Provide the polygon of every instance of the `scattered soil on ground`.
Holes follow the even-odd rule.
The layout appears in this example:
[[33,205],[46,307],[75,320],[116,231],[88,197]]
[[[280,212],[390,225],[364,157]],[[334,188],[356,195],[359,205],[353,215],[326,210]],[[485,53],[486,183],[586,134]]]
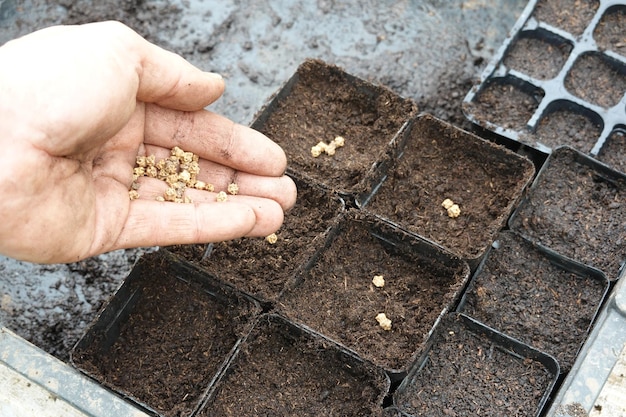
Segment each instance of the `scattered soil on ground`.
[[484,265],[474,278],[467,294],[462,312],[506,334],[553,356],[559,361],[561,372],[566,373],[570,370],[580,347],[585,340],[593,319],[599,308],[609,283],[602,275],[583,274],[553,263],[559,259],[543,253],[524,239],[511,232],[503,232],[498,237],[498,246],[491,250]]
[[563,255],[602,270],[611,281],[617,279],[620,266],[626,257],[626,241],[623,234],[626,229],[626,179],[598,169],[592,160],[588,160],[571,148],[559,148],[552,153],[537,182],[511,222],[511,228],[518,230],[531,239]]
[[[441,313],[452,308],[470,271],[465,263],[411,237],[360,213],[352,213],[333,231],[336,235],[312,267],[300,276],[297,283],[283,295],[278,308],[293,319],[345,345],[363,357],[388,370],[404,372],[419,352]],[[375,319],[379,313],[384,313],[391,321],[391,330],[384,330]],[[377,275],[382,275],[385,281],[384,288],[375,287],[371,281]]]
[[[407,144],[399,161],[390,171],[385,181],[364,209],[389,219],[402,227],[434,241],[467,259],[476,259],[484,253],[506,221],[521,196],[522,191],[534,176],[534,167],[530,161],[503,148],[428,116],[419,118],[411,128]],[[441,203],[446,199],[450,199],[460,207],[461,213],[457,218],[451,218]]]
[[381,370],[359,360],[322,337],[316,336],[275,316],[264,316],[244,343],[205,409],[199,416],[316,416],[382,416],[382,401],[388,387],[388,380]]
[[434,343],[422,368],[410,381],[396,393],[395,402],[400,409],[416,416],[468,416],[472,415],[499,416],[532,416],[536,414],[543,398],[555,376],[550,374],[540,362],[514,355],[498,346],[490,338],[470,330],[461,320],[461,316],[452,314],[446,317],[438,329]]

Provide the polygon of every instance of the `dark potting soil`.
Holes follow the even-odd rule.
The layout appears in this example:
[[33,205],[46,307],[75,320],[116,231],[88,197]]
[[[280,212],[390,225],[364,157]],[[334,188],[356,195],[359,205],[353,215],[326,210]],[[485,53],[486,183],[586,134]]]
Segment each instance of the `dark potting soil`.
[[[416,120],[409,133],[409,137],[402,156],[396,166],[392,167],[387,178],[364,209],[390,220],[453,251],[466,259],[477,259],[491,244],[496,235],[503,226],[521,196],[522,191],[534,176],[534,167],[530,161],[505,149],[429,116],[422,116]],[[461,213],[457,218],[451,218],[441,203],[447,198],[460,206]]]
[[540,0],[537,4],[533,14],[535,18],[557,28],[564,30],[575,36],[581,35],[592,19],[599,6],[599,1],[595,0]]
[[244,238],[214,244],[209,256],[203,257],[207,245],[189,245],[176,247],[171,250],[214,276],[263,301],[275,301],[289,278],[302,266],[322,243],[320,236],[329,228],[332,221],[343,209],[343,204],[337,196],[302,181],[296,180],[298,195],[296,203],[292,209],[286,213],[283,225],[276,233],[278,241],[272,245],[266,239],[252,238]]
[[585,339],[608,286],[608,281],[602,280],[597,276],[578,274],[553,263],[550,257],[545,255],[526,240],[511,232],[503,232],[498,237],[498,245],[491,250],[484,264],[472,281],[471,287],[466,294],[462,312],[508,335],[555,357],[559,362],[562,372],[567,373],[572,366],[578,351]]
[[593,53],[588,53],[578,57],[570,71],[565,78],[564,84],[566,89],[574,95],[588,102],[607,108],[612,107],[618,104],[626,91],[626,67],[611,60],[610,58]]
[[626,133],[619,131],[614,131],[609,136],[603,145],[598,155],[598,160],[625,174],[626,172]]
[[535,139],[551,149],[561,145],[569,145],[585,153],[589,153],[597,141],[603,128],[586,116],[566,109],[562,109],[550,113],[546,115],[540,120],[535,132]]
[[593,36],[599,48],[606,50],[610,50],[626,57],[626,8],[622,7],[615,7],[608,10],[602,17],[595,29]]
[[[352,213],[341,224],[329,246],[325,249],[312,267],[301,275],[296,285],[282,296],[278,308],[293,319],[343,344],[363,357],[388,370],[403,372],[423,347],[426,338],[442,312],[452,309],[470,272],[467,264],[449,255],[435,255],[442,252],[426,244],[360,213]],[[391,330],[384,330],[375,319],[380,312],[391,320]],[[372,281],[376,275],[382,275],[385,282],[383,287],[375,287]]]
[[105,336],[100,335],[88,346],[74,352],[74,362],[105,385],[132,397],[165,416],[174,417],[190,415],[198,404],[212,380],[221,368],[237,341],[242,335],[253,311],[252,306],[243,302],[235,304],[230,301],[218,299],[210,295],[197,283],[184,281],[171,272],[161,259],[150,257],[145,262],[151,265],[141,272],[141,278],[132,285],[140,294],[127,320],[121,324],[118,337],[109,349],[104,350]]
[[[287,94],[278,100],[274,108],[266,107],[270,112],[267,120],[258,120],[252,125],[281,145],[288,157],[288,169],[326,185],[330,189],[355,193],[366,191],[370,184],[363,183],[372,167],[381,157],[388,145],[407,121],[416,111],[415,104],[410,100],[402,98],[383,86],[375,86],[362,80],[353,78],[338,68],[319,61],[309,60],[302,64],[295,75],[297,79],[289,92],[288,87],[282,92]],[[345,146],[338,148],[333,156],[322,153],[318,158],[311,155],[311,148],[320,142],[330,143],[337,136],[344,136]]]
[[325,416],[382,416],[382,399],[387,391],[389,382],[382,370],[357,359],[327,340],[307,332],[273,316],[263,317],[252,333],[243,344],[204,410],[198,416],[224,417]]
[[473,101],[464,103],[465,112],[469,114],[478,122],[489,122],[497,126],[507,129],[519,131],[525,131],[528,122],[538,107],[539,103],[544,95],[543,91],[535,89],[531,92],[523,90],[505,80],[498,79],[487,84],[479,93]]
[[540,362],[530,359],[523,359],[504,350],[487,337],[471,331],[460,321],[460,316],[448,315],[441,323],[423,368],[403,387],[395,394],[395,404],[402,410],[417,416],[442,417],[460,416],[535,416],[543,398],[554,377]]
[[563,255],[602,270],[611,281],[617,279],[620,266],[626,257],[626,180],[618,178],[609,178],[587,163],[583,163],[584,159],[572,149],[565,147],[553,151],[537,182],[511,221],[511,228],[518,230],[526,236]]
[[538,31],[534,35],[529,35],[523,36],[517,39],[507,54],[504,59],[504,63],[508,68],[513,69],[526,74],[537,79],[544,80],[552,79],[557,76],[572,49],[572,45],[564,41],[558,43],[553,40],[543,39]]

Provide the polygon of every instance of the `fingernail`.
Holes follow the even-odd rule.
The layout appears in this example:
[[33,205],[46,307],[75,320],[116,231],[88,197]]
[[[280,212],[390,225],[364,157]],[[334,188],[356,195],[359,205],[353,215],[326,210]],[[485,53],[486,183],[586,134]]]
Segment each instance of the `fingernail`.
[[218,80],[222,80],[223,78],[221,74],[213,72],[205,72],[205,74],[206,74],[210,77]]

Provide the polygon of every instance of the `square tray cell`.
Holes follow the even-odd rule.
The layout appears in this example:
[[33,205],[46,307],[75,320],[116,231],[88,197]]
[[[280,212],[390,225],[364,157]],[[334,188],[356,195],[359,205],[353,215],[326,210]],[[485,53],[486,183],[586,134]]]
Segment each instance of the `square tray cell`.
[[600,20],[594,31],[593,37],[600,49],[611,51],[626,57],[626,41],[623,36],[626,32],[626,7],[622,5],[608,8]]
[[623,173],[626,173],[626,128],[621,128],[612,132],[611,134],[603,144],[598,155],[598,159],[602,162],[608,165],[614,169]]
[[557,76],[565,63],[572,49],[572,44],[564,38],[555,35],[548,31],[538,29],[536,30],[522,31],[510,47],[504,59],[504,65],[509,68],[526,74],[531,77],[541,80],[548,80]]
[[[422,115],[410,126],[402,155],[390,169],[385,180],[363,209],[388,219],[399,226],[447,248],[468,261],[472,267],[476,266],[480,258],[489,247],[519,201],[526,186],[531,182],[535,172],[533,164],[527,159],[491,142],[487,141],[428,115]],[[459,206],[460,214],[453,218],[442,204],[448,198]]]
[[527,196],[514,213],[509,222],[510,228],[518,231],[530,240],[577,261],[599,269],[611,280],[616,280],[626,258],[626,176],[569,147],[561,147],[554,150],[539,173]]
[[[465,262],[444,250],[365,213],[352,210],[346,214],[330,232],[327,245],[317,258],[294,281],[280,299],[278,309],[290,318],[336,341],[388,371],[394,379],[403,376],[411,364],[420,353],[433,327],[441,315],[454,309],[469,276],[469,267]],[[392,322],[387,330],[379,322],[381,312]],[[375,276],[384,281],[381,287],[374,283]]]
[[452,313],[439,324],[426,352],[420,359],[409,375],[398,388],[393,397],[396,407],[414,416],[444,417],[455,416],[539,416],[557,380],[559,372],[555,359],[493,330],[466,316]]
[[382,370],[361,359],[324,337],[292,323],[277,315],[262,316],[249,336],[244,340],[227,369],[216,385],[204,409],[198,413],[197,417],[220,416],[346,416],[382,416],[382,402],[390,386],[389,378]]
[[522,237],[510,231],[501,233],[472,279],[458,310],[505,334],[552,355],[558,360],[562,372],[568,372],[589,332],[592,323],[609,288],[609,281],[601,272],[570,261],[546,249],[533,245]]
[[[346,196],[354,196],[371,192],[371,187],[379,182],[377,166],[385,153],[396,144],[396,139],[402,128],[417,111],[413,101],[401,97],[384,87],[372,84],[348,74],[339,68],[316,60],[308,60],[302,64],[291,78],[257,116],[251,127],[262,132],[281,145],[287,154],[288,170],[305,179],[310,179]],[[329,145],[338,136],[344,137],[345,146],[335,148],[333,156],[324,151],[317,157],[312,156],[312,147],[321,142]]]
[[591,22],[601,3],[597,0],[538,0],[533,15],[534,18],[547,24],[570,33],[575,36],[580,36]]
[[565,78],[564,83],[565,88],[572,94],[590,103],[606,108],[614,107],[619,104],[626,92],[626,65],[615,60],[605,55],[597,53],[587,53],[579,56],[576,60]]
[[170,417],[189,416],[199,407],[210,387],[230,358],[241,339],[250,329],[254,318],[261,312],[258,304],[219,284],[194,269],[182,264],[166,252],[160,251],[145,256],[138,262],[115,295],[108,303],[71,352],[72,363],[88,375],[120,395],[130,399],[150,413]]
[[322,235],[328,230],[334,220],[344,209],[344,203],[337,195],[295,178],[298,191],[297,201],[293,208],[285,213],[284,223],[276,233],[277,242],[271,244],[267,238],[244,238],[207,245],[188,245],[173,247],[170,250],[210,274],[265,303],[275,302],[287,282],[309,259],[324,243]]

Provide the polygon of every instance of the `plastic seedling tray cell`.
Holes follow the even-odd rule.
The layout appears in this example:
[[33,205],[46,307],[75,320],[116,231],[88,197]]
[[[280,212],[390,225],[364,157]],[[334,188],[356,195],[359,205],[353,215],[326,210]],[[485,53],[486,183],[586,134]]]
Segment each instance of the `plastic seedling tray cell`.
[[327,191],[320,187],[295,178],[298,191],[297,201],[293,208],[285,213],[284,223],[276,233],[276,243],[270,243],[267,238],[244,238],[213,244],[207,249],[207,245],[187,245],[170,248],[173,252],[219,279],[256,298],[264,304],[270,304],[275,302],[287,282],[295,273],[324,243],[323,236],[334,220],[344,209],[344,201],[335,194]]
[[503,231],[499,236],[472,278],[460,304],[458,310],[482,322],[491,327],[557,358],[562,372],[567,373],[571,367],[581,346],[586,339],[592,324],[609,289],[609,280],[599,271],[574,262],[547,249],[532,244],[522,237],[510,231]]
[[71,352],[71,360],[74,366],[123,397],[128,398],[150,413],[169,417],[190,416],[200,405],[209,389],[260,311],[257,303],[215,282],[207,276],[179,262],[167,252],[159,251],[142,257],[119,289]]
[[277,315],[267,315],[261,317],[253,330],[242,343],[233,359],[213,390],[204,409],[198,413],[198,417],[213,416],[323,416],[382,416],[382,402],[390,387],[389,377],[383,371],[322,336]]
[[559,372],[558,364],[553,357],[521,343],[462,314],[451,313],[439,323],[427,350],[394,394],[394,404],[400,409],[414,416],[487,415],[495,416],[540,415],[556,383]]
[[[596,158],[607,138],[626,121],[626,58],[616,36],[623,33],[623,1],[531,0],[494,57],[484,71],[478,84],[472,88],[464,99],[463,108],[466,117],[475,124],[510,140],[512,144],[521,144],[547,154],[556,147],[567,145]],[[504,79],[511,85],[524,86],[523,91],[539,91],[543,94],[532,95],[538,100],[535,108],[531,110],[527,100],[515,97],[506,97],[505,91],[490,88],[494,83],[501,84]],[[538,42],[543,42],[547,47],[539,47]]]
[[611,133],[611,134],[603,145],[598,155],[598,160],[623,173],[626,173],[626,127],[622,125],[619,129]]
[[[410,100],[402,98],[385,87],[372,84],[347,73],[338,67],[316,60],[308,60],[299,66],[296,72],[259,113],[251,126],[264,133],[284,148],[288,161],[288,171],[304,178],[321,184],[330,190],[336,190],[349,201],[355,198],[365,198],[380,180],[379,166],[384,155],[396,147],[402,128],[416,112],[416,105]],[[321,142],[329,145],[338,136],[345,138],[345,145],[336,149],[333,155],[322,152],[317,158],[312,155],[311,148]]]
[[[445,247],[467,260],[472,268],[476,266],[503,226],[534,176],[535,168],[531,161],[500,146],[457,128],[429,115],[422,115],[408,128],[406,143],[399,159],[388,171],[386,179],[363,209],[394,222],[400,227]],[[447,198],[460,207],[460,215],[452,217],[442,204]]]
[[[469,276],[469,268],[466,262],[437,246],[407,233],[388,223],[362,212],[350,210],[330,232],[326,246],[304,271],[297,276],[278,302],[279,310],[292,319],[336,341],[388,371],[394,381],[404,376],[411,364],[421,352],[435,324],[443,314],[454,309]],[[391,321],[390,329],[385,329],[376,319],[382,312]],[[383,286],[377,286],[373,280],[378,276],[384,280]]]
[[626,242],[624,238],[626,229],[626,175],[618,172],[570,147],[561,147],[554,150],[543,166],[524,200],[520,204],[509,221],[510,228],[517,231],[528,239],[567,257],[600,270],[612,281],[616,281],[626,258]]

